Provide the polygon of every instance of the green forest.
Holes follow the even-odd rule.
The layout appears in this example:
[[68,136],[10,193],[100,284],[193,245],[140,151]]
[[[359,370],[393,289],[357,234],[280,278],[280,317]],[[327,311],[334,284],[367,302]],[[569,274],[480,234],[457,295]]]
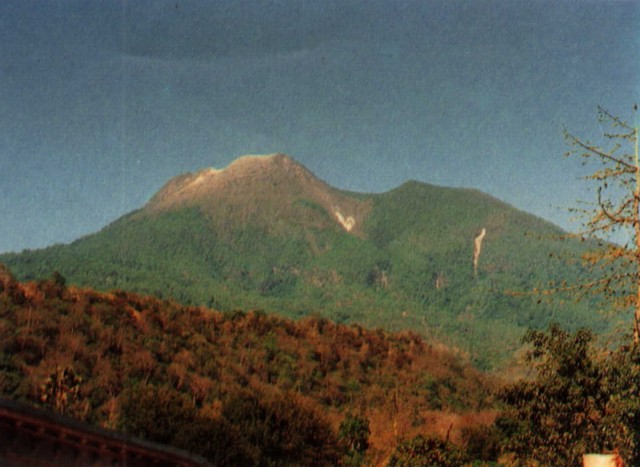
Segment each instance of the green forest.
[[[212,205],[186,207],[159,213],[141,209],[118,220],[99,232],[66,245],[57,245],[41,250],[0,255],[0,261],[8,265],[19,280],[40,280],[57,270],[71,283],[104,291],[121,289],[219,310],[258,309],[296,319],[316,314],[342,324],[356,323],[369,328],[381,327],[392,332],[410,328],[431,340],[438,340],[467,352],[476,367],[490,370],[508,365],[527,328],[545,329],[552,320],[573,331],[585,325],[602,334],[613,326],[595,311],[598,306],[590,298],[579,302],[561,296],[549,301],[524,293],[562,280],[570,282],[589,275],[580,262],[573,261],[583,253],[587,245],[575,240],[560,241],[563,232],[552,225],[476,191],[442,188],[413,181],[382,195],[349,195],[349,199],[368,200],[370,210],[358,235],[346,232],[330,218],[330,213],[307,197],[286,195],[276,228],[267,217],[273,215],[248,193],[234,204],[227,219],[224,196]],[[476,275],[472,266],[473,240],[482,227],[488,229]]]

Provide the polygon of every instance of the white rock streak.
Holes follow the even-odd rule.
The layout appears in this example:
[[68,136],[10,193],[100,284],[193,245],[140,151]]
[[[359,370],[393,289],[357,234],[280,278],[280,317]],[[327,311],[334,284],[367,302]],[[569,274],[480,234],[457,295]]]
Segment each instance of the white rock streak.
[[481,232],[474,240],[473,262],[474,270],[474,274],[477,275],[478,263],[482,247],[482,242],[486,234],[486,229],[483,227]]
[[340,211],[336,208],[334,208],[334,213],[336,217],[337,220],[346,231],[349,232],[352,230],[356,223],[355,219],[351,216],[349,216],[345,218]]

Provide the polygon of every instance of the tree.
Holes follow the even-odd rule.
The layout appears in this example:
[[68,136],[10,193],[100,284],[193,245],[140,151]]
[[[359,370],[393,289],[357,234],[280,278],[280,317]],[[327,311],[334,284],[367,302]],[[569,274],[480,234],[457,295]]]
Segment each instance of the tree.
[[532,346],[526,355],[527,362],[537,370],[533,380],[521,380],[506,387],[498,393],[505,407],[495,424],[504,437],[504,449],[529,465],[533,461],[543,465],[579,465],[582,454],[590,452],[619,452],[629,465],[637,465],[640,460],[640,366],[640,347],[635,345],[612,352],[601,351],[598,355],[592,347],[593,333],[582,328],[571,335],[553,324],[548,332],[529,330],[523,340]]
[[597,433],[596,425],[602,417],[607,399],[602,392],[602,374],[592,360],[589,346],[594,337],[588,330],[580,330],[571,336],[556,325],[552,325],[548,333],[530,329],[522,341],[533,346],[526,356],[527,362],[538,370],[535,381],[519,381],[501,391],[499,396],[506,405],[506,409],[497,421],[497,425],[506,435],[505,450],[516,454],[519,458],[538,461],[546,465],[568,465],[573,462],[577,462],[586,449],[595,449],[599,453],[602,448],[594,438]]
[[370,433],[369,420],[361,416],[348,413],[345,418],[341,423],[339,427],[338,437],[346,444],[350,465],[361,465],[364,461],[364,455],[369,447],[369,439]]
[[259,465],[257,454],[244,444],[238,428],[221,418],[210,418],[199,414],[184,395],[169,387],[156,387],[145,384],[125,391],[121,396],[121,427],[127,432],[151,441],[170,445],[205,457],[215,465]]
[[174,437],[192,423],[196,416],[196,410],[182,394],[171,388],[163,386],[157,387],[150,385],[141,385],[124,390],[119,398],[121,402],[121,428],[128,433],[145,439],[164,444],[174,444]]
[[40,401],[46,406],[51,408],[57,412],[63,414],[69,414],[81,418],[88,409],[82,403],[80,395],[80,388],[83,381],[71,367],[57,367],[55,371],[50,375],[47,378],[40,388]]
[[[585,178],[596,183],[596,201],[571,211],[579,213],[584,219],[584,230],[577,235],[584,241],[595,240],[598,247],[583,254],[583,262],[599,273],[595,278],[579,284],[562,285],[562,289],[573,289],[583,294],[603,294],[619,310],[634,309],[633,337],[636,343],[640,342],[640,164],[638,146],[638,126],[632,126],[599,106],[599,121],[611,128],[603,134],[603,144],[596,144],[580,138],[565,130],[565,137],[571,148],[565,155],[582,157],[584,165],[595,162],[597,169]],[[618,243],[611,243],[612,238]]]
[[417,467],[440,466],[457,466],[464,465],[468,460],[466,453],[461,449],[446,441],[433,437],[427,437],[419,435],[414,438],[403,442],[396,447],[389,460],[388,466],[393,467],[398,466]]
[[0,292],[7,290],[11,286],[16,284],[16,281],[13,275],[7,266],[0,262]]
[[328,422],[315,408],[306,406],[294,393],[285,393],[268,395],[246,390],[237,391],[229,396],[222,406],[222,415],[229,423],[237,428],[243,439],[240,441],[247,451],[256,451],[261,465],[299,465],[302,459],[308,465],[337,465],[339,460],[338,439]]

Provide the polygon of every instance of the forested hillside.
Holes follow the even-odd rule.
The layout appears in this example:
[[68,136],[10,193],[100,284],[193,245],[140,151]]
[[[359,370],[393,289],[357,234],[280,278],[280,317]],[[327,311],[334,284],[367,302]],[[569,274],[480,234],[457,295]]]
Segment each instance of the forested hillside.
[[[127,215],[96,233],[69,244],[0,256],[20,280],[39,280],[58,270],[71,283],[104,291],[123,289],[174,300],[186,305],[206,306],[228,312],[236,308],[259,309],[295,318],[317,315],[339,322],[392,330],[411,329],[430,339],[435,339],[464,350],[479,368],[495,368],[509,361],[527,327],[542,329],[555,320],[570,330],[586,325],[601,333],[608,326],[590,301],[538,301],[538,297],[519,294],[557,282],[586,277],[580,263],[567,261],[583,253],[584,245],[572,240],[553,240],[564,233],[550,224],[478,191],[438,187],[412,181],[383,194],[354,194],[331,188],[286,155],[240,159],[222,171],[207,170],[174,178],[143,208]],[[484,228],[486,232],[475,269],[473,265],[474,239]]]
[[437,435],[463,445],[475,428],[493,420],[489,380],[446,348],[430,345],[414,332],[393,334],[380,330],[369,330],[357,325],[339,325],[320,317],[309,317],[296,322],[257,311],[222,313],[199,307],[185,307],[169,301],[118,291],[108,294],[66,286],[63,277],[56,273],[51,279],[28,283],[18,283],[6,268],[0,271],[0,393],[4,396],[41,405],[91,423],[191,450],[221,465],[281,465],[314,458],[319,464],[332,465],[345,459],[380,461],[387,458],[398,443],[419,433]]

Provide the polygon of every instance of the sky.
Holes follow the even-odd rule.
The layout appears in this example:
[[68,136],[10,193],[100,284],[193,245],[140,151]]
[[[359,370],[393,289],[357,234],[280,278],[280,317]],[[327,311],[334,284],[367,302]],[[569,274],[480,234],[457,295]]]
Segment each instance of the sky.
[[70,241],[96,231],[130,211],[141,207],[170,177],[208,167],[222,168],[243,154],[287,153],[334,187],[361,192],[385,192],[411,179],[443,186],[474,187],[574,232],[578,227],[565,209],[593,196],[581,179],[580,161],[564,158],[563,126],[588,139],[603,133],[597,118],[598,104],[634,123],[633,105],[640,102],[640,2],[632,0],[135,0],[1,0],[0,11],[0,252],[33,249]]

